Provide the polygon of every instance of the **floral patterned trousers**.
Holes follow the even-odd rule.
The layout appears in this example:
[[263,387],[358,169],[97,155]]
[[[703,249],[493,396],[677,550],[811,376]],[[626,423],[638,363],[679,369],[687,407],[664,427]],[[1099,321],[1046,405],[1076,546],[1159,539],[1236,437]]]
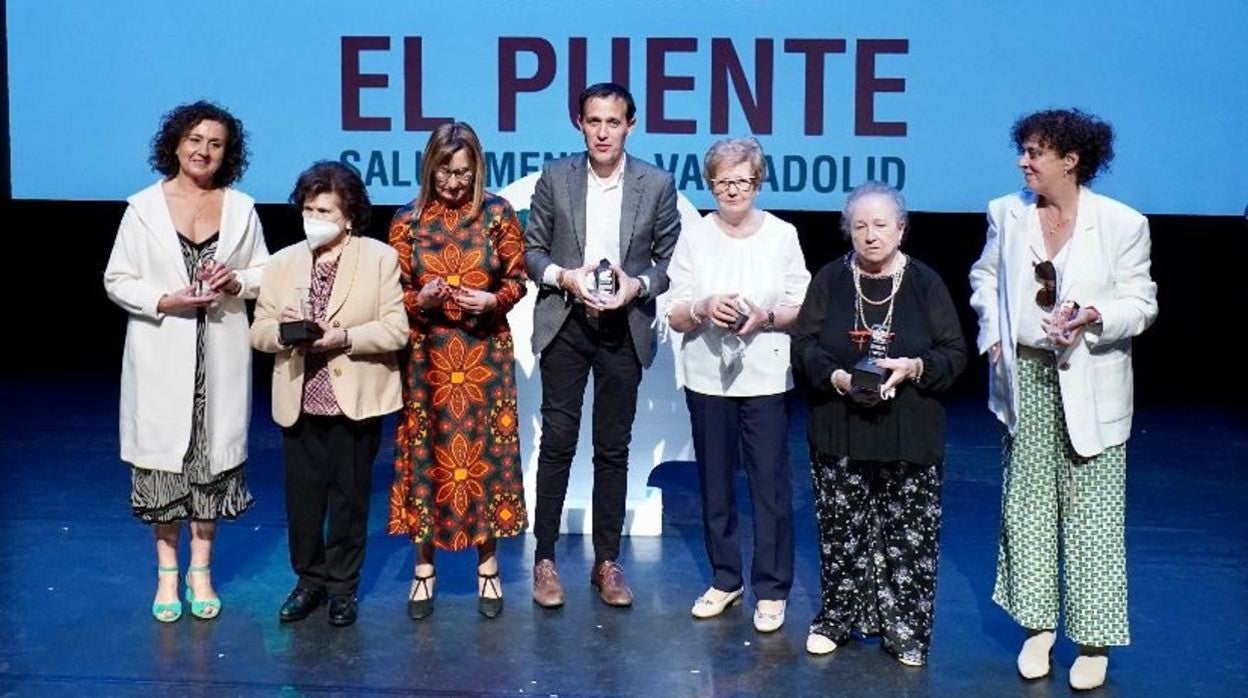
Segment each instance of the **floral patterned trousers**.
[[898,658],[925,664],[931,641],[941,513],[941,466],[893,462],[869,462],[836,458],[818,460],[811,466],[820,545],[822,606],[811,625],[811,632],[822,634],[841,645],[853,633],[880,634],[883,648]]

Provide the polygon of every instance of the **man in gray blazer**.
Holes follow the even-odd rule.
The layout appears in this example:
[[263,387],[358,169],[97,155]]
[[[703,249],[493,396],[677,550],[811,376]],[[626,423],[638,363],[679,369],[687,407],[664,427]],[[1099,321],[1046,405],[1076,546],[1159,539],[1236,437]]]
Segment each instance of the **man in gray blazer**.
[[[642,368],[651,364],[655,350],[655,297],[668,288],[666,269],[679,234],[680,224],[672,175],[625,154],[625,142],[635,125],[635,103],[626,88],[602,82],[585,89],[580,98],[579,124],[588,152],[547,163],[536,185],[525,230],[526,271],[539,285],[533,333],[533,352],[540,355],[543,423],[536,478],[534,601],[545,607],[561,606],[565,597],[553,561],[571,464],[575,455],[585,389],[590,371],[594,374],[593,427],[593,542],[596,560],[590,580],[604,602],[616,606],[631,606],[633,595],[616,560],[624,521],[629,446]],[[606,259],[615,278],[615,293],[600,294],[593,290],[594,271]]]

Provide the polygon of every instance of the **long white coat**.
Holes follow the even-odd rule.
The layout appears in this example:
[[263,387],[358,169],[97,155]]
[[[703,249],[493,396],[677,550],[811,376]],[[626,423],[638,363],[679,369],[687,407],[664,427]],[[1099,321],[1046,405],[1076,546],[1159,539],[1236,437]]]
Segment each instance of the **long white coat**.
[[[121,378],[120,417],[121,460],[138,467],[179,473],[190,441],[196,358],[196,316],[158,313],[158,300],[191,284],[160,181],[130,197],[104,276],[104,287],[110,299],[129,313]],[[244,298],[255,298],[268,252],[252,197],[233,189],[225,190],[216,260],[236,270],[243,289],[238,296],[223,295],[206,313],[205,361],[206,423],[211,471],[216,474],[237,466],[246,459],[251,400],[251,354]]]
[[[1075,229],[1057,298],[1075,300],[1083,306],[1095,306],[1101,316],[1100,324],[1088,326],[1059,360],[1059,378],[1067,430],[1075,452],[1089,458],[1128,439],[1133,415],[1133,380],[1130,340],[1150,326],[1157,316],[1156,287],[1150,276],[1150,238],[1147,218],[1125,205],[1081,186]],[[1026,237],[1028,219],[1036,215],[1035,195],[1026,189],[989,202],[987,239],[983,252],[971,269],[972,305],[979,315],[978,351],[983,353],[1000,341],[1001,357],[990,369],[989,408],[1014,434],[1018,417],[1017,328],[1013,318],[1020,317],[1022,303],[1034,303],[1036,284]]]

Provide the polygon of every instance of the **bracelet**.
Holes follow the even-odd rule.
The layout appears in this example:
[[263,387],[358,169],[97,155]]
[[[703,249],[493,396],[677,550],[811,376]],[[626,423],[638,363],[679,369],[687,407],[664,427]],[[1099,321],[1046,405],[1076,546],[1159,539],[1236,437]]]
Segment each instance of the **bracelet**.
[[765,322],[762,326],[762,331],[767,332],[773,331],[775,328],[775,315],[774,310],[768,310],[767,314],[767,318]]
[[911,381],[917,384],[923,375],[925,366],[923,360],[920,358],[915,358],[914,360],[917,364],[914,375]]
[[837,394],[843,396],[847,394],[847,391],[842,391],[840,387],[836,384],[835,377],[836,371],[841,369],[836,369],[831,373],[830,381],[834,389]]
[[700,325],[704,319],[698,316],[695,310],[697,300],[690,301],[688,312],[690,320],[696,325]]

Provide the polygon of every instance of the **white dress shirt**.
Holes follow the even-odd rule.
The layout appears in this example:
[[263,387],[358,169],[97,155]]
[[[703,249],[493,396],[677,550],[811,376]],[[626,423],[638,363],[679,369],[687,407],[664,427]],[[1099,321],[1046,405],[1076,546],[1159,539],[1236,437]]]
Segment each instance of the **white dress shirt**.
[[616,169],[606,178],[598,177],[592,166],[586,167],[588,183],[586,198],[586,232],[584,264],[596,264],[604,258],[610,263],[617,265],[620,261],[620,223],[623,191],[622,182],[626,156],[622,155]]
[[[1034,293],[1022,306],[1017,331],[1019,344],[1033,348],[1054,349],[1053,345],[1043,329],[1042,321],[1053,313],[1042,309],[1035,301]],[[1034,212],[1025,223],[1026,236],[1033,258],[1032,282],[1037,292],[1043,287],[1034,274],[1034,266],[1045,259],[1046,251],[1042,228],[1038,214]],[[1069,239],[1052,260],[1056,273],[1056,289],[1062,288],[1063,274],[1071,245]],[[1063,299],[1057,297],[1059,305]]]
[[[598,264],[603,258],[614,264],[620,264],[620,225],[623,190],[623,179],[627,155],[622,154],[615,170],[606,178],[599,178],[591,165],[587,166],[586,229],[583,264]],[[559,287],[559,274],[565,269],[552,263],[543,271],[542,280],[547,286]],[[592,277],[580,280],[588,288],[592,288]],[[641,277],[642,285],[648,290],[650,280],[646,277]]]

